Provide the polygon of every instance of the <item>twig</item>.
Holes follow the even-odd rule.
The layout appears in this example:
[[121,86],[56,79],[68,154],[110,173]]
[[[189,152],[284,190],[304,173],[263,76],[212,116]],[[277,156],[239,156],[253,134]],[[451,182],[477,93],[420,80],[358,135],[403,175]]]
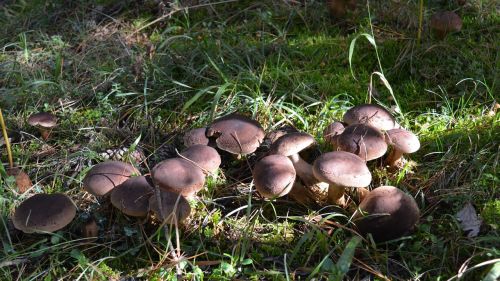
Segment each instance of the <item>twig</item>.
[[14,167],[12,154],[10,143],[7,132],[6,127],[1,109],[0,110],[0,123],[2,130],[4,141],[5,139],[5,144],[7,149],[8,159],[10,167],[11,168],[13,168]]

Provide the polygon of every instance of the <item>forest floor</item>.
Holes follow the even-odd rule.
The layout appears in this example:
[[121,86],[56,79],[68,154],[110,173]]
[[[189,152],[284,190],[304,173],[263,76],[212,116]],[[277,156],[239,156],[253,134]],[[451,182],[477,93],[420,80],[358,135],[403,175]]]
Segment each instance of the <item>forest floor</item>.
[[[500,157],[500,8],[495,0],[448,1],[425,1],[421,40],[417,40],[419,25],[418,1],[358,1],[357,9],[348,13],[344,19],[331,19],[323,1],[208,1],[142,1],[0,1],[0,104],[12,143],[14,162],[31,177],[33,187],[21,194],[13,177],[6,176],[7,155],[3,141],[0,189],[1,223],[0,280],[170,280],[181,276],[188,280],[302,280],[314,278],[336,280],[446,280],[494,280],[500,276],[500,201],[498,164]],[[333,120],[341,120],[347,108],[370,101],[385,106],[395,115],[399,123],[419,136],[422,148],[410,157],[407,165],[394,173],[378,163],[368,163],[374,177],[370,188],[393,184],[414,197],[422,213],[415,231],[402,238],[377,245],[368,239],[354,239],[350,210],[332,206],[306,208],[284,197],[273,201],[263,200],[254,190],[249,166],[265,153],[265,149],[239,160],[223,156],[223,166],[191,203],[192,216],[167,238],[157,222],[128,218],[105,201],[83,192],[82,179],[92,166],[106,159],[106,152],[123,147],[143,152],[148,160],[133,163],[145,174],[157,163],[182,151],[182,136],[188,129],[207,126],[211,121],[234,111],[257,119],[267,132],[288,125],[314,135],[322,151],[329,151],[322,139],[322,130]],[[10,217],[23,199],[42,193],[64,192],[78,206],[77,217],[70,225],[54,234],[25,234],[13,228]],[[452,9],[462,17],[463,29],[440,40],[428,28],[432,13]],[[46,142],[26,121],[29,115],[41,111],[53,112],[60,122]],[[476,235],[464,230],[456,214],[466,206],[483,221]],[[82,225],[94,218],[99,228],[98,240],[82,237]]]

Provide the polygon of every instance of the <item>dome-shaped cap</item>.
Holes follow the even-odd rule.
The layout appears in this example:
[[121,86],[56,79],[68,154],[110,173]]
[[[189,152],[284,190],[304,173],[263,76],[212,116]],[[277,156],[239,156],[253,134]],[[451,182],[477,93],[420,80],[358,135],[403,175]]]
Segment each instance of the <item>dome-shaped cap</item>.
[[363,124],[354,124],[346,127],[341,135],[337,138],[337,148],[340,150],[352,153],[358,155],[362,160],[368,161],[379,158],[385,154],[387,150],[387,144],[385,141],[384,135],[376,128]]
[[206,134],[207,128],[198,128],[190,130],[184,134],[183,140],[185,147],[190,147],[198,144],[207,145],[209,144],[209,140],[206,136]]
[[253,170],[253,179],[257,190],[263,197],[270,198],[280,197],[286,195],[292,189],[296,174],[293,164],[289,158],[282,155],[277,154],[275,155],[270,155],[263,158],[256,163]]
[[462,27],[462,21],[460,17],[456,13],[452,11],[445,11],[439,12],[434,14],[431,18],[430,27],[437,33],[440,38],[444,37],[447,33],[460,31]]
[[205,181],[205,176],[200,168],[197,167],[187,160],[180,158],[170,158],[159,163],[152,169],[152,176],[154,183],[164,190],[181,194],[186,197],[190,197],[203,188]]
[[161,190],[160,193],[160,197],[163,209],[164,215],[163,217],[161,214],[160,208],[157,202],[157,195],[155,194],[150,197],[149,202],[149,206],[151,211],[159,218],[168,224],[175,224],[175,220],[177,220],[177,223],[182,223],[189,215],[191,211],[190,205],[185,198],[181,195],[177,193]]
[[247,117],[237,114],[230,114],[214,121],[213,124],[208,127],[207,132],[207,136],[216,138],[217,146],[221,149],[234,154],[242,155],[252,153],[259,147],[263,140],[265,135],[264,131],[258,122]]
[[289,133],[282,136],[276,141],[272,145],[270,149],[269,154],[278,154],[286,156],[294,155],[316,143],[314,137],[307,133],[301,132],[292,132],[294,133]]
[[37,194],[22,202],[16,209],[12,220],[16,228],[26,233],[41,232],[53,232],[61,229],[70,223],[76,215],[76,207],[70,198],[63,194],[59,193],[52,194]]
[[354,219],[355,223],[359,231],[363,235],[372,234],[374,241],[379,242],[398,238],[402,236],[413,228],[418,221],[420,212],[414,198],[393,186],[381,186],[371,191],[359,206],[359,211],[355,212]]
[[325,141],[326,142],[336,147],[338,138],[344,131],[346,126],[347,125],[343,123],[338,121],[334,121],[326,127],[323,131],[323,137]]
[[149,198],[153,193],[153,188],[151,179],[144,176],[139,176],[130,178],[112,190],[110,198],[112,205],[127,215],[137,217],[144,217],[147,215],[149,208]]
[[313,167],[313,173],[316,178],[321,181],[340,186],[351,187],[365,187],[369,185],[371,181],[371,174],[365,163],[361,158],[354,154],[342,151],[335,151],[323,154],[319,158],[315,160]]
[[378,105],[372,104],[364,104],[355,106],[350,109],[344,114],[343,121],[349,125],[360,123],[370,125],[380,130],[389,130],[395,128],[397,124],[393,116],[384,108]]
[[188,148],[181,153],[181,155],[190,160],[194,162],[202,168],[210,173],[212,173],[218,169],[221,163],[221,158],[217,150],[213,148],[206,145],[199,144],[197,145],[193,145]]
[[420,143],[417,136],[411,132],[403,129],[393,129],[386,132],[386,140],[388,144],[392,146],[396,149],[406,154],[409,153],[413,153],[417,151],[420,147]]
[[119,161],[107,161],[98,164],[91,168],[88,172],[83,180],[83,188],[88,192],[96,196],[104,196],[114,188],[122,183],[132,176],[140,174],[138,170],[133,166],[131,164]]
[[28,124],[32,125],[33,126],[37,126],[45,128],[51,128],[56,126],[57,122],[57,117],[54,115],[50,113],[46,112],[39,112],[41,113],[32,114],[28,119]]

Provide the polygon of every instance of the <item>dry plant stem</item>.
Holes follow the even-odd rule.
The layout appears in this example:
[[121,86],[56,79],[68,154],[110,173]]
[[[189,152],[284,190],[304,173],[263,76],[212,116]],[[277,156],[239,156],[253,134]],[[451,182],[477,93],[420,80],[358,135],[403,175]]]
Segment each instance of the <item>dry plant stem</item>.
[[342,207],[344,207],[346,203],[344,197],[345,187],[332,184],[329,185],[328,194],[328,201],[329,203],[338,205]]
[[9,164],[10,168],[12,168],[14,167],[12,154],[10,143],[8,136],[6,127],[1,109],[0,110],[0,123],[2,130],[3,138],[4,138],[7,150]]
[[422,30],[423,28],[423,18],[424,2],[425,1],[421,0],[419,2],[419,23],[417,37],[417,46],[420,46]]
[[403,155],[404,154],[400,151],[396,149],[393,149],[388,156],[385,163],[391,167],[395,167],[401,159]]

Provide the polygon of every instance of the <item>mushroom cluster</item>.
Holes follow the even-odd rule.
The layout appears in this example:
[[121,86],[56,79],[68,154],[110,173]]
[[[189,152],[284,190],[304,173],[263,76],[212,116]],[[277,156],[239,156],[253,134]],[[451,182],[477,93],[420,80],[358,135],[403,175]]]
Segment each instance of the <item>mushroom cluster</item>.
[[[281,130],[268,133],[267,140],[269,147],[268,152],[255,163],[252,170],[253,181],[258,192],[264,198],[274,199],[286,195],[304,205],[319,204],[331,204],[347,207],[348,201],[345,196],[346,190],[354,188],[359,195],[360,206],[354,217],[358,224],[358,230],[363,234],[371,233],[376,242],[399,237],[411,229],[417,223],[419,211],[412,197],[393,187],[381,187],[369,192],[367,188],[373,179],[366,162],[386,156],[386,163],[391,167],[401,165],[403,154],[415,152],[420,146],[417,136],[399,126],[392,115],[381,106],[366,104],[353,107],[346,112],[342,121],[334,121],[324,129],[324,139],[334,150],[312,158],[307,156],[320,152],[314,136],[304,132]],[[150,174],[143,175],[134,165],[120,161],[107,161],[97,164],[90,169],[83,180],[83,189],[100,200],[109,200],[113,206],[129,217],[146,217],[151,211],[156,218],[167,224],[178,224],[184,222],[191,212],[189,201],[204,187],[207,176],[215,173],[222,162],[220,153],[225,152],[239,157],[253,153],[263,144],[266,136],[263,127],[256,121],[241,114],[231,114],[215,120],[206,127],[189,130],[183,138],[186,149],[173,158],[164,159],[153,167]],[[68,224],[75,216],[76,208],[70,199],[61,194],[38,194],[23,202],[13,215],[16,228],[26,232],[52,232]],[[407,223],[400,220],[400,213],[411,212],[411,218]],[[37,221],[43,217],[49,221]],[[385,213],[381,219],[379,213]],[[391,224],[397,225],[391,230]]]

